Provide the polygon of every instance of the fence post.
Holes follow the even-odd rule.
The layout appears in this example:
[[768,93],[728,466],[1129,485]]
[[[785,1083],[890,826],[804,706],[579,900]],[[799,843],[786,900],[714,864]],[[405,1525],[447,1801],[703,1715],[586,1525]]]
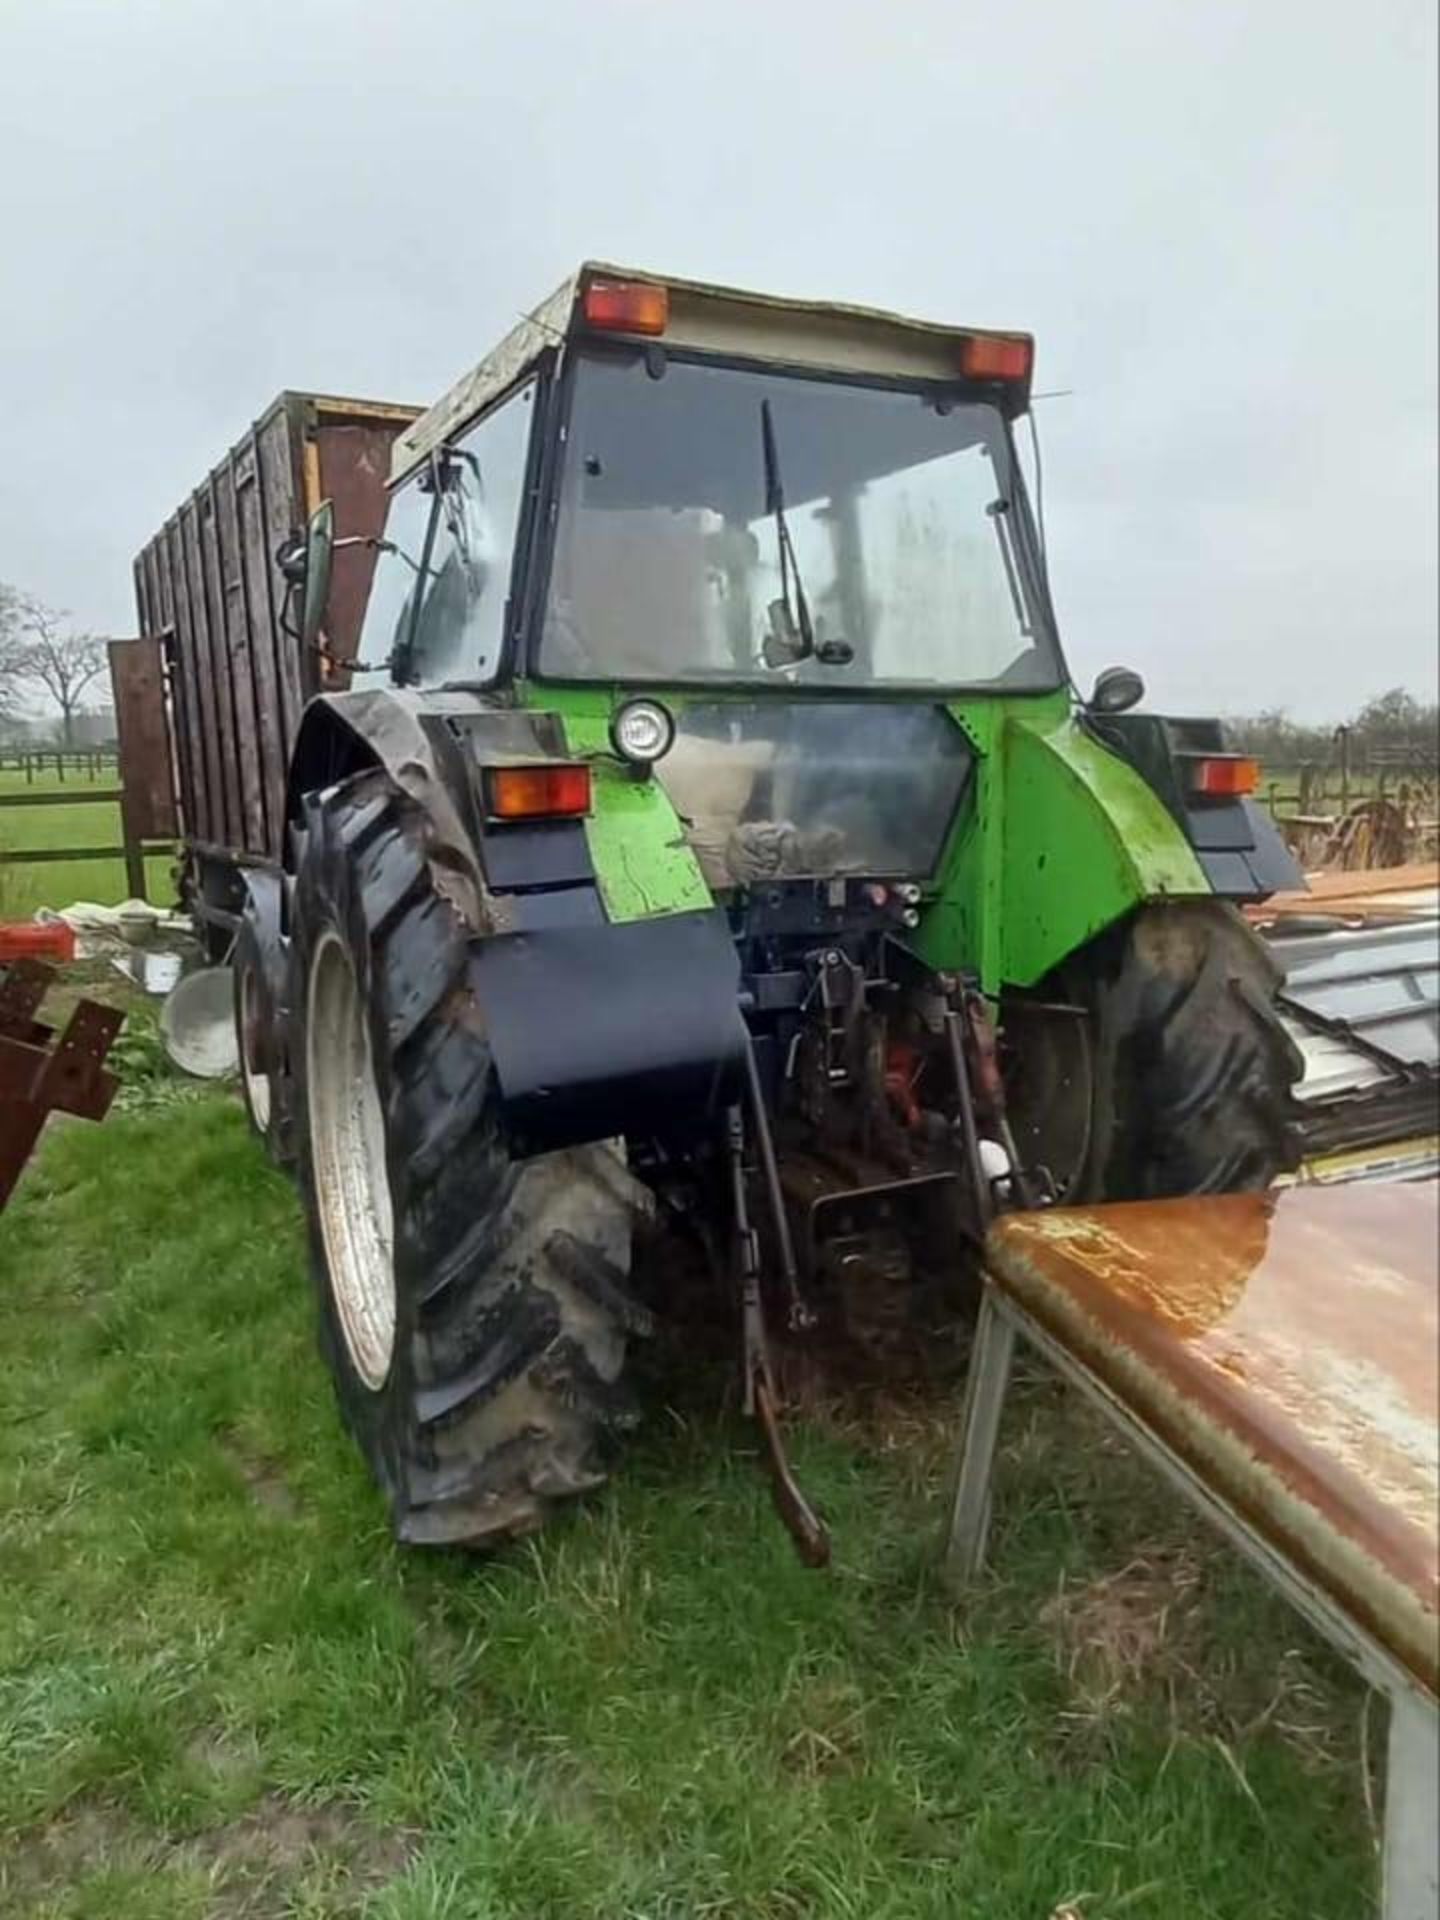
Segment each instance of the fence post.
[[120,808],[127,890],[130,898],[147,900],[146,885],[146,873],[142,842],[132,825],[132,811],[128,794],[122,793]]

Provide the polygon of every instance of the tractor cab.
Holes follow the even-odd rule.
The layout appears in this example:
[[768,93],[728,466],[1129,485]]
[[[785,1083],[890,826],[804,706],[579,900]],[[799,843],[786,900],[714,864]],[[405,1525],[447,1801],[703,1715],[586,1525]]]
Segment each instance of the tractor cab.
[[934,877],[972,772],[975,748],[952,710],[958,698],[1059,695],[1065,677],[1010,423],[1027,404],[1034,346],[1028,336],[936,328],[861,309],[807,306],[588,266],[395,444],[392,502],[352,688],[481,689],[490,700],[587,712],[641,695],[648,721],[609,728],[631,772],[653,773],[675,809],[708,887],[720,895],[770,877],[922,884]]

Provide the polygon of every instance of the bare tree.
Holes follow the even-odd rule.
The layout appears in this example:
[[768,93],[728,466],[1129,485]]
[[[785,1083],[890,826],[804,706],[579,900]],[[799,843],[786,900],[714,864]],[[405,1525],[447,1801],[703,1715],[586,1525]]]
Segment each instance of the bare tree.
[[21,596],[18,618],[22,641],[18,651],[20,677],[43,688],[59,709],[61,741],[68,747],[72,742],[75,716],[86,688],[106,667],[106,654],[103,641],[93,635],[65,630],[66,615],[29,596]]
[[21,624],[24,598],[16,589],[0,581],[0,723],[15,719],[22,710],[25,675],[23,668],[24,641]]

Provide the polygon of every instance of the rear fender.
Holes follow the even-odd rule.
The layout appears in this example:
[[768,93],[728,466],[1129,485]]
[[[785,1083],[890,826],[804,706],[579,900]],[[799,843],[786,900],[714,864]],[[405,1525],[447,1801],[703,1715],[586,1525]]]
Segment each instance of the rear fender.
[[240,917],[253,939],[259,955],[264,984],[273,1008],[283,1009],[286,999],[286,945],[284,937],[284,885],[281,875],[269,868],[248,867],[240,869],[240,881],[244,891]]
[[290,807],[298,819],[301,795],[370,767],[380,767],[425,815],[431,876],[472,933],[467,970],[468,1003],[489,1038],[505,1128],[515,1153],[525,1155],[619,1135],[670,1132],[687,1121],[708,1125],[738,1093],[746,1034],[739,1007],[739,960],[725,919],[701,889],[694,910],[661,911],[646,919],[616,915],[597,878],[585,821],[494,823],[485,820],[479,784],[484,768],[574,758],[577,748],[554,713],[496,706],[476,695],[385,691],[322,697],[308,707],[293,758]]
[[982,753],[975,805],[962,822],[947,861],[941,899],[927,916],[920,935],[923,954],[934,967],[974,969],[987,993],[1036,983],[1073,952],[1147,900],[1209,896],[1213,890],[1182,830],[1141,775],[1089,735],[1069,712],[985,709],[978,704],[959,715]]
[[475,932],[506,931],[525,920],[515,901],[517,883],[551,889],[582,884],[590,870],[583,854],[583,830],[574,823],[532,823],[499,831],[492,849],[484,833],[478,783],[484,767],[566,758],[564,734],[555,716],[501,706],[469,692],[413,692],[391,688],[319,697],[307,707],[291,761],[286,817],[299,821],[303,795],[370,767],[380,767],[425,816],[431,868],[437,888]]

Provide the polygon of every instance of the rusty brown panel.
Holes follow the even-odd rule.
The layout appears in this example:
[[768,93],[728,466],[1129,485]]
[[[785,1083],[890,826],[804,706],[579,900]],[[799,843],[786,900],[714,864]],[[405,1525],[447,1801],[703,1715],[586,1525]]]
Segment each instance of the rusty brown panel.
[[[321,496],[333,501],[337,536],[375,538],[383,532],[387,502],[385,488],[392,443],[402,421],[373,422],[329,419],[322,408],[315,431]],[[345,661],[355,660],[376,559],[374,548],[356,547],[337,553],[334,563],[327,619],[327,642],[330,652]],[[328,687],[344,687],[349,677],[337,668],[323,674]]]
[[262,523],[275,617],[273,634],[282,734],[287,762],[297,729],[307,690],[298,640],[284,631],[279,618],[284,602],[285,585],[273,555],[286,536],[304,523],[298,449],[289,406],[276,408],[261,425],[258,436],[263,513]]
[[1011,1215],[990,1231],[986,1259],[993,1277],[1190,1464],[1204,1482],[1435,1690],[1440,1632],[1440,1324],[1436,1287],[1440,1186],[1369,1183]]
[[257,435],[254,431],[236,452],[233,468],[237,516],[237,537],[245,586],[256,718],[257,743],[266,828],[265,850],[272,859],[281,857],[287,745],[277,671],[275,640],[278,609],[272,600],[272,569],[268,553]]
[[161,640],[148,636],[126,641],[111,640],[107,647],[117,729],[126,821],[133,838],[172,838],[178,833],[166,705]]
[[177,587],[182,579],[188,627],[183,657],[193,694],[199,746],[198,761],[203,771],[204,815],[207,822],[199,836],[216,843],[226,843],[227,833],[224,811],[219,731],[197,505],[193,497],[178,514],[177,534],[182,565]]
[[215,707],[225,844],[238,847],[244,844],[239,745],[224,602],[222,559],[216,495],[213,476],[196,495],[197,513]]
[[233,459],[228,459],[212,478],[224,619],[235,730],[235,753],[241,835],[238,844],[251,853],[264,854],[268,849],[247,594],[237,512]]

